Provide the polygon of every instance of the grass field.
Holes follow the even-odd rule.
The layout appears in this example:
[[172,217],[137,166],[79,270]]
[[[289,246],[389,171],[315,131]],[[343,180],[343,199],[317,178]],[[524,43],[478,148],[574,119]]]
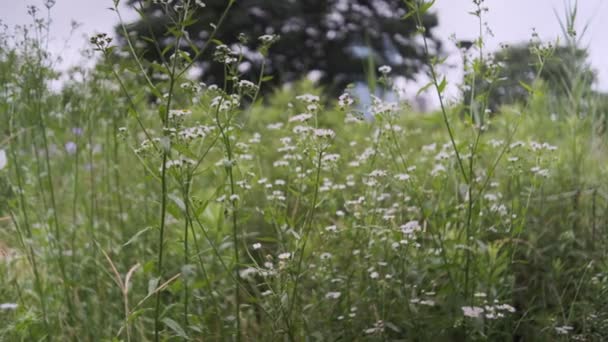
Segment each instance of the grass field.
[[[525,86],[530,93],[528,102],[486,111],[489,93],[464,104],[444,101],[445,86],[433,62],[428,63],[433,81],[429,86],[441,99],[443,109],[430,113],[417,113],[405,102],[388,102],[377,96],[368,107],[349,89],[340,98],[330,98],[325,90],[305,80],[270,92],[259,92],[264,75],[255,80],[241,80],[233,60],[241,57],[227,46],[214,46],[216,63],[225,63],[230,82],[209,86],[186,78],[189,58],[178,51],[164,64],[152,65],[135,57],[115,61],[112,42],[102,35],[91,38],[100,60],[95,69],[73,68],[60,91],[52,90],[49,82],[59,77],[44,49],[44,24],[33,25],[28,35],[0,36],[0,341],[171,341],[175,340],[300,341],[479,341],[602,341],[608,339],[608,282],[606,244],[608,233],[606,106],[593,90],[574,86],[570,96],[553,96],[550,85],[540,82]],[[378,86],[390,89],[390,69],[380,68]],[[260,40],[260,50],[271,54],[272,36]],[[552,46],[538,45],[539,68]],[[146,75],[154,68],[157,78]]]

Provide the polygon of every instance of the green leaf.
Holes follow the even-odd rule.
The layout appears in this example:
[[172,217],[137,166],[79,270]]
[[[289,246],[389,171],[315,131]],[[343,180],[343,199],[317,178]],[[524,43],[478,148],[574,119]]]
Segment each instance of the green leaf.
[[419,12],[422,16],[423,15],[434,5],[435,1],[436,0],[431,0],[431,1],[424,3],[424,1],[419,10]]
[[438,86],[438,91],[439,93],[443,93],[447,85],[447,80],[445,76],[444,76],[441,82]]
[[523,88],[531,94],[535,91],[534,90],[531,86],[524,82],[520,80],[519,83]]
[[434,84],[432,81],[428,83],[421,88],[420,88],[416,94],[417,96],[424,92]]
[[158,285],[160,285],[160,278],[154,277],[155,278],[151,278],[148,283],[148,295],[151,294],[157,289]]
[[156,43],[156,39],[155,41],[154,39],[147,36],[142,36],[141,39],[148,42],[153,44]]
[[188,337],[186,333],[179,323],[167,317],[168,318],[163,318],[161,321],[174,332],[180,337],[185,338],[183,339],[188,339]]
[[123,243],[123,247],[125,247],[129,245],[138,240],[138,238],[149,230],[151,229],[151,227],[147,227],[139,231],[135,234],[124,244]]

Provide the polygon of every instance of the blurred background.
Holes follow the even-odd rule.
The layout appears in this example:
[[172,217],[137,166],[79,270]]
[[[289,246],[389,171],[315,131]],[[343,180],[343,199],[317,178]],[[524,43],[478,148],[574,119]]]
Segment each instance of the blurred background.
[[[333,93],[338,93],[344,85],[353,81],[365,84],[367,47],[387,53],[374,60],[375,67],[385,64],[391,65],[399,92],[407,99],[418,103],[420,110],[430,110],[436,107],[436,96],[416,96],[418,89],[428,81],[420,67],[420,44],[414,46],[406,34],[402,58],[395,60],[388,52],[401,49],[398,38],[387,42],[385,32],[399,32],[402,28],[391,27],[399,12],[393,10],[394,19],[382,13],[383,8],[391,13],[390,6],[405,7],[400,0],[351,1],[288,1],[282,2],[237,0],[223,29],[222,40],[236,41],[238,33],[244,32],[248,34],[271,33],[282,34],[283,45],[276,47],[271,55],[278,56],[274,66],[277,73],[288,76],[275,78],[275,86],[306,75],[325,84],[333,85]],[[488,0],[480,4],[489,10],[483,13],[484,52],[498,52],[505,45],[525,47],[534,33],[544,42],[564,41],[564,31],[559,21],[565,19],[567,8],[574,3],[561,0],[514,0],[510,1]],[[55,67],[63,71],[73,65],[83,65],[82,49],[90,49],[89,38],[94,34],[103,32],[117,38],[118,17],[110,0],[56,0],[51,10],[52,23],[49,49],[57,60]],[[463,71],[462,58],[456,42],[469,42],[479,36],[479,20],[471,14],[476,6],[472,0],[438,0],[433,7],[429,30],[436,41],[441,55],[447,57],[442,70],[448,77],[448,96],[455,101],[462,92],[457,85],[462,83]],[[586,0],[577,2],[578,13],[576,25],[578,47],[586,54],[583,58],[594,75],[592,88],[600,92],[608,92],[608,65],[605,61],[608,52],[608,4],[602,0]],[[28,5],[38,6],[42,18],[46,15],[45,1],[28,0],[24,1],[0,0],[0,21],[9,27],[31,24],[32,19],[28,12]],[[293,55],[279,53],[276,49],[286,49],[303,44],[307,36],[282,33],[295,15],[310,28],[307,34],[314,30],[327,31],[323,38],[327,44],[316,46],[322,53],[302,54],[300,49],[292,49]],[[342,38],[329,28],[351,25],[358,25],[365,21],[361,17],[348,15],[359,12],[365,14],[369,7],[374,12],[369,21],[377,27],[369,27],[365,24],[355,28],[350,36],[344,36],[342,40],[358,41],[357,49],[345,49],[343,45],[333,43]],[[132,0],[118,3],[123,20],[132,29],[144,35],[144,29],[134,8],[139,6],[139,2]],[[210,0],[201,12],[202,17],[218,17],[225,5],[225,0]],[[302,58],[306,54],[310,60],[294,62],[290,70],[279,70],[284,61]],[[364,62],[350,64],[344,63],[345,56],[356,56]],[[202,40],[207,33],[202,26],[193,25]],[[320,60],[327,61],[319,73],[314,64]],[[165,18],[160,18],[156,25],[160,36]],[[144,5],[143,10],[151,13],[155,10],[153,5]],[[378,37],[368,33],[375,29],[380,31]],[[201,25],[208,25],[209,20],[201,20]],[[195,75],[201,77],[202,72],[199,68]],[[217,73],[210,69],[207,75]],[[337,60],[332,65],[330,58]]]

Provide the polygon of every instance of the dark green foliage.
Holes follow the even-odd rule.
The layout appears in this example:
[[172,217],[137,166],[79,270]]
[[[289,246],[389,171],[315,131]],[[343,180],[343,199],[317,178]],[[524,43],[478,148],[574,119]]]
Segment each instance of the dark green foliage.
[[[272,84],[277,85],[299,79],[309,71],[316,70],[323,72],[321,83],[330,86],[329,90],[335,93],[341,91],[349,82],[365,80],[364,68],[370,56],[376,65],[390,65],[396,74],[411,77],[423,67],[423,48],[411,38],[417,32],[413,18],[403,19],[407,7],[402,0],[354,0],[343,1],[309,0],[305,1],[245,0],[236,2],[220,28],[216,38],[228,46],[239,42],[239,35],[248,39],[243,43],[246,58],[241,64],[245,79],[256,79],[259,73],[262,59],[256,49],[259,44],[258,37],[265,34],[278,34],[281,40],[272,46],[271,52],[267,57],[266,74],[272,76]],[[166,58],[173,52],[162,53],[164,49],[175,41],[171,32],[172,19],[175,15],[173,7],[149,2],[131,1],[131,5],[140,9],[145,18],[128,25],[128,30],[143,48],[143,55],[146,59],[158,61]],[[199,48],[205,43],[213,29],[209,23],[216,23],[228,2],[223,0],[208,0],[204,8],[193,6],[194,16],[186,30],[188,38]],[[224,67],[217,63],[210,63],[213,49],[209,49],[198,60],[203,70],[202,81],[220,84],[223,80]],[[427,37],[432,44],[432,51],[440,51],[440,42],[433,37],[431,29],[439,24],[435,14],[425,14],[424,21]],[[152,41],[159,41],[158,49]]]
[[529,88],[536,79],[539,72],[540,79],[547,84],[549,93],[555,96],[569,96],[575,87],[585,86],[588,90],[597,78],[587,61],[588,54],[585,49],[563,46],[554,47],[552,53],[546,57],[541,69],[540,59],[533,43],[507,46],[493,54],[492,65],[481,66],[478,72],[486,75],[478,75],[473,81],[470,77],[470,84],[475,87],[466,87],[462,95],[466,104],[470,101],[473,88],[476,96],[488,96],[488,107],[494,111],[500,106],[508,104],[523,103],[527,100],[529,93]]

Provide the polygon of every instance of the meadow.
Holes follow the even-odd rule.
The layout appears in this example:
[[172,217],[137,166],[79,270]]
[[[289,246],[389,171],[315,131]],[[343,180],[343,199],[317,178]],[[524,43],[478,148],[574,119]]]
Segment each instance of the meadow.
[[[529,94],[526,102],[489,110],[491,92],[476,94],[463,101],[451,101],[444,95],[448,81],[440,74],[441,59],[428,58],[429,88],[441,104],[433,113],[419,113],[404,101],[388,102],[380,90],[368,100],[349,87],[337,98],[328,96],[326,90],[306,80],[263,92],[265,75],[243,80],[236,64],[244,57],[239,51],[211,39],[201,50],[213,51],[213,62],[225,65],[225,83],[207,85],[187,77],[194,56],[179,50],[169,51],[163,64],[144,61],[128,46],[129,58],[116,59],[114,41],[102,33],[91,38],[91,52],[100,59],[94,68],[73,67],[59,91],[50,84],[60,76],[45,49],[45,13],[31,13],[36,23],[20,31],[0,34],[0,341],[599,341],[608,340],[608,259],[604,246],[608,237],[606,101],[580,80],[574,68],[568,96],[555,96],[547,83],[521,84]],[[482,52],[470,60],[463,86],[475,84],[475,78],[493,81],[491,62]],[[389,91],[392,85],[390,68],[377,65],[373,87]],[[534,40],[539,72],[556,46]],[[276,37],[271,35],[259,37],[260,54],[271,54]],[[411,13],[419,15],[431,9],[432,2],[414,1]],[[176,27],[188,23],[187,10],[176,11]],[[175,29],[176,47],[184,37]]]

